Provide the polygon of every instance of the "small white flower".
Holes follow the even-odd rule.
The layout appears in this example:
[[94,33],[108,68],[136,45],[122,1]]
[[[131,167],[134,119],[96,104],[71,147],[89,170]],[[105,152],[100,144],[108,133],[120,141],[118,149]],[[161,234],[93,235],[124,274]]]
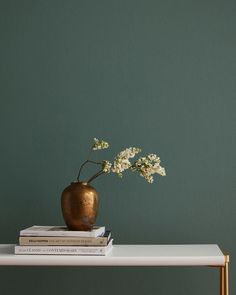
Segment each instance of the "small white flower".
[[108,142],[106,142],[103,140],[99,140],[96,138],[94,138],[94,143],[92,149],[95,150],[99,150],[108,148],[109,146]]
[[165,168],[160,166],[158,172],[156,172],[162,176],[166,176]]
[[155,154],[150,154],[146,157],[148,157],[148,159],[152,161],[156,159],[157,157],[157,155]]
[[111,171],[112,164],[108,161],[104,160],[102,163],[102,168],[105,173],[110,173]]

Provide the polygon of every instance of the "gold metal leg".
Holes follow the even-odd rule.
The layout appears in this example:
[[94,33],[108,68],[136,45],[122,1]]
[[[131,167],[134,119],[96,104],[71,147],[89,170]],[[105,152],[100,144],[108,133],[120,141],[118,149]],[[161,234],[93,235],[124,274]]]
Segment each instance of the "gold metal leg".
[[225,279],[224,275],[225,271],[224,272],[225,267],[223,266],[221,266],[220,269],[220,295],[225,295],[224,288],[225,290],[225,283],[224,279]]
[[229,295],[229,282],[228,273],[229,273],[228,269],[229,259],[229,255],[225,255],[225,265],[220,267],[220,295]]
[[229,295],[229,280],[228,275],[229,259],[229,255],[225,255],[225,260],[224,275],[225,291],[225,295]]

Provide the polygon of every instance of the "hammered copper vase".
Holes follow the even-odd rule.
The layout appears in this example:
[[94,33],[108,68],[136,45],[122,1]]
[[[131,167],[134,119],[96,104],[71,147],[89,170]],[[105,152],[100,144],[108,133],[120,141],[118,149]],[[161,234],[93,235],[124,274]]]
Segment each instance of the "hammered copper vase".
[[69,230],[73,230],[90,231],[95,223],[97,215],[99,203],[99,199],[98,192],[91,186],[85,182],[72,182],[68,187],[64,189],[61,198],[61,204],[63,216],[65,222]]

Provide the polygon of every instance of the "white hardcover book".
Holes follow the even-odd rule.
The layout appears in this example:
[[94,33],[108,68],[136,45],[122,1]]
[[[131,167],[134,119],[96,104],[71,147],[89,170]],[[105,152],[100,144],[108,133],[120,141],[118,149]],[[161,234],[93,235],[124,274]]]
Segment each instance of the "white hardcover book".
[[20,236],[54,236],[84,237],[97,237],[103,235],[105,231],[105,226],[94,226],[92,230],[90,231],[74,231],[70,230],[65,226],[39,226],[35,225],[33,226],[20,231]]
[[109,252],[112,248],[112,246],[113,240],[111,240],[107,246],[22,246],[16,245],[15,248],[15,254],[20,255],[89,255],[104,256],[109,253]]
[[24,246],[22,245],[33,246],[107,246],[107,245],[111,238],[111,231],[106,231],[103,236],[95,237],[65,237],[67,236],[60,237],[30,236],[20,236],[19,239],[19,245]]

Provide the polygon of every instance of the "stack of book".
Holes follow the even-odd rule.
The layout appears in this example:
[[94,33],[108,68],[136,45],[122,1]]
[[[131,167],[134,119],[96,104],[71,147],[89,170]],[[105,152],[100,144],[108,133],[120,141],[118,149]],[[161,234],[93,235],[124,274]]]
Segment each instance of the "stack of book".
[[113,239],[111,239],[111,231],[106,231],[104,226],[96,226],[90,231],[70,231],[67,227],[53,226],[36,226],[36,225],[20,231],[19,241],[19,245],[15,245],[15,254],[22,254],[26,255],[30,254],[49,255],[94,255],[103,256],[107,255],[112,248]]

